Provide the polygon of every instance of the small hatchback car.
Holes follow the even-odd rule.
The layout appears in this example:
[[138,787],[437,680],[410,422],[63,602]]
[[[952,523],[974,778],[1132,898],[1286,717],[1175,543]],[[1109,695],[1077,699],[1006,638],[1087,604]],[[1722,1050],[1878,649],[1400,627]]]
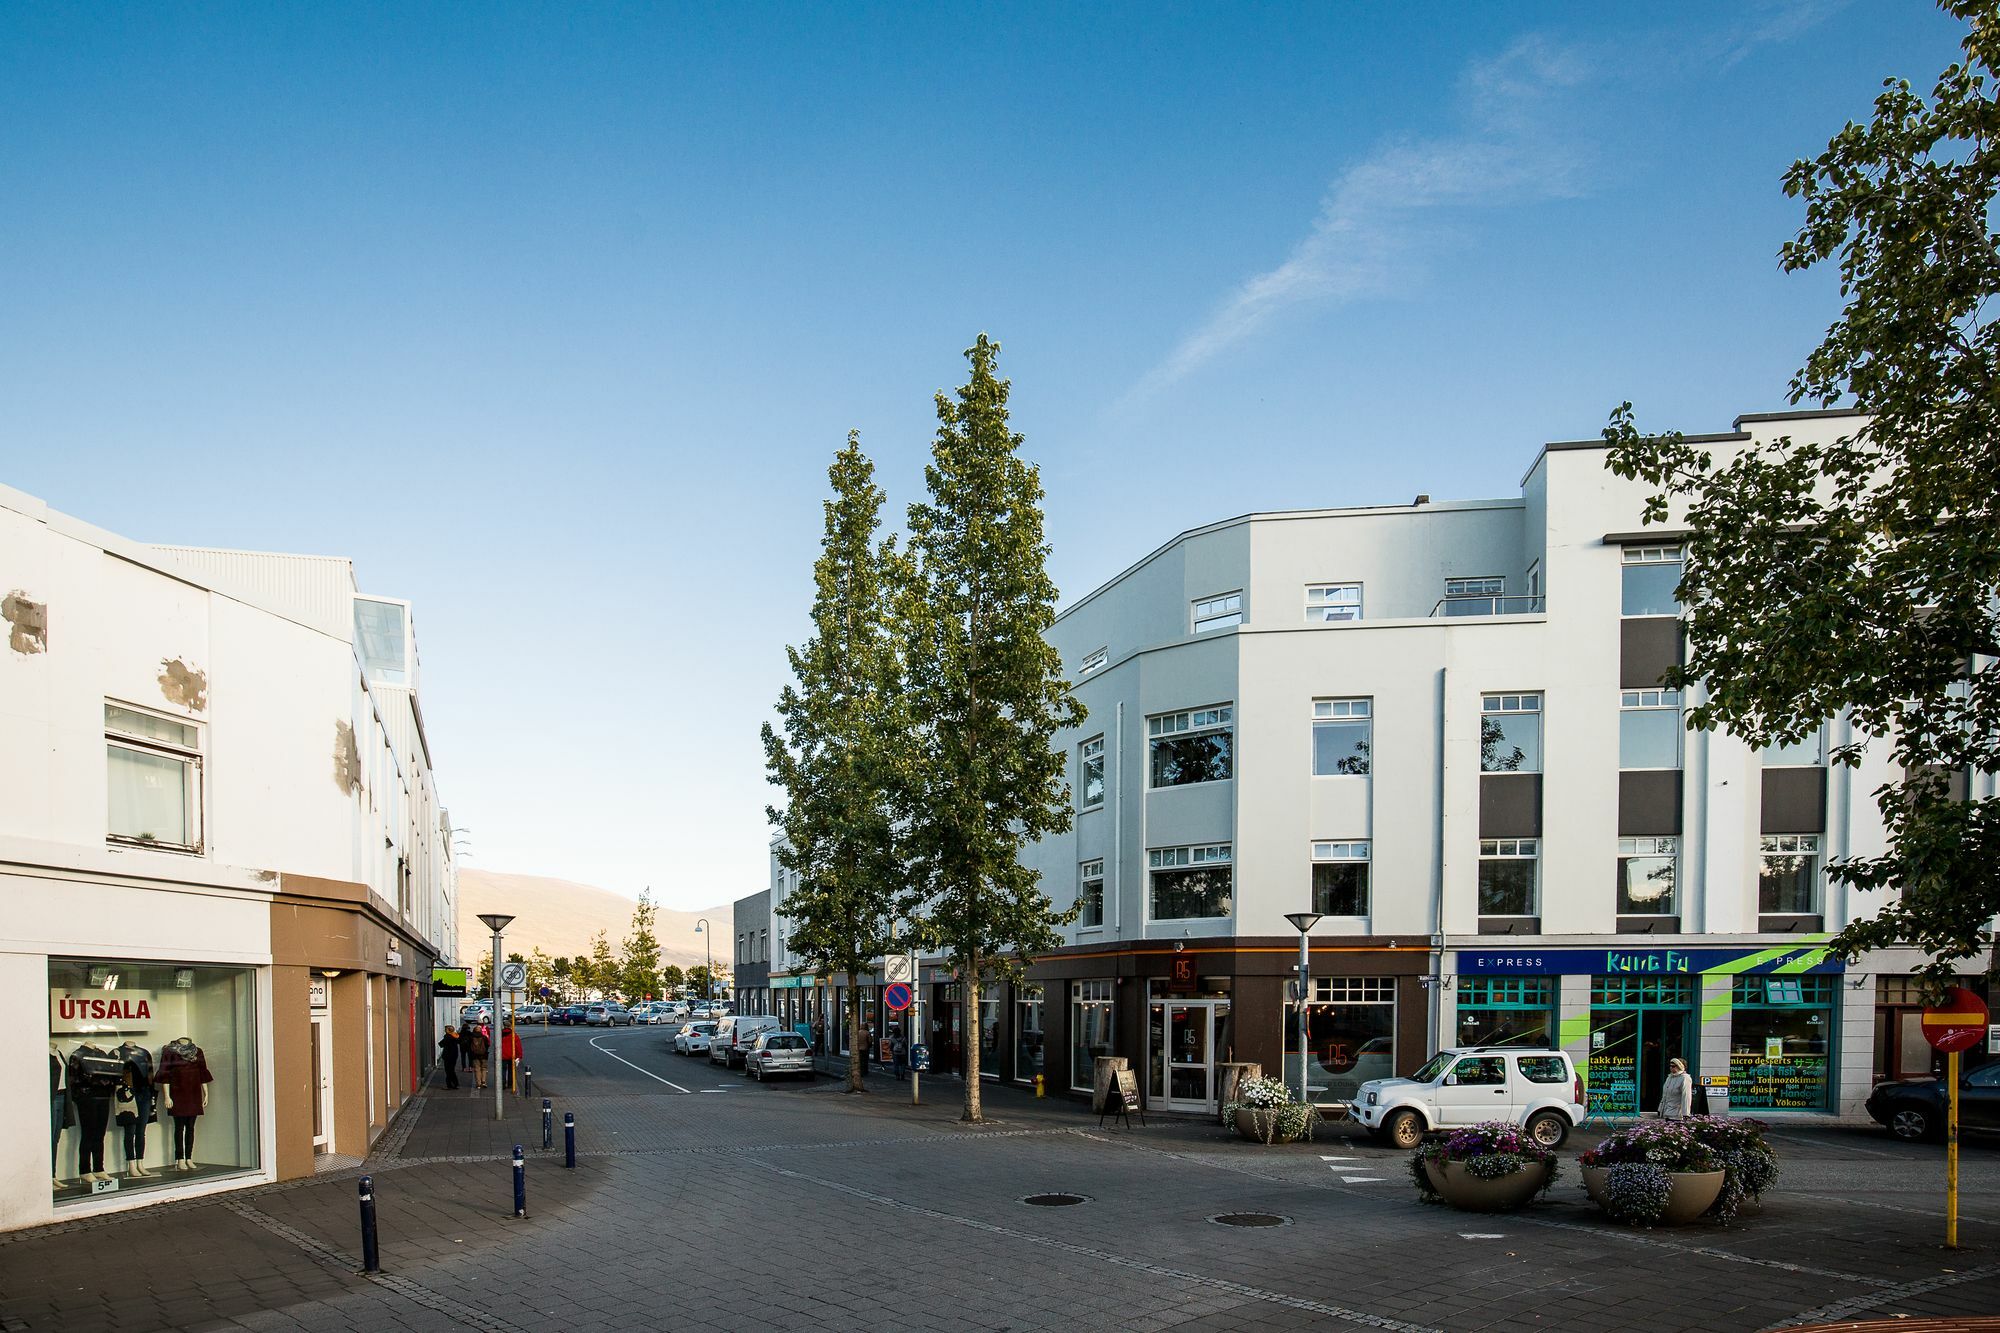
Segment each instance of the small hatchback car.
[[806,1041],[794,1032],[770,1030],[758,1033],[744,1054],[745,1068],[750,1077],[759,1081],[779,1075],[794,1074],[810,1078],[813,1072],[811,1057]]
[[1349,1113],[1374,1136],[1404,1148],[1415,1148],[1428,1131],[1454,1129],[1497,1119],[1524,1126],[1537,1143],[1549,1148],[1558,1147],[1587,1115],[1583,1082],[1567,1054],[1561,1050],[1517,1047],[1473,1047],[1442,1050],[1410,1077],[1372,1080],[1359,1085]]

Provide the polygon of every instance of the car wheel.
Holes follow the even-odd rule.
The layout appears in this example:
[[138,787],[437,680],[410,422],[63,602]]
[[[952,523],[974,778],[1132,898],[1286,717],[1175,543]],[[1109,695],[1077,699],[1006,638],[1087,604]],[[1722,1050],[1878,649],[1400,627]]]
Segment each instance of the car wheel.
[[1915,1105],[1906,1105],[1893,1110],[1889,1122],[1889,1128],[1897,1138],[1910,1142],[1921,1142],[1933,1138],[1937,1132],[1935,1118],[1928,1109]]
[[1405,1109],[1394,1112],[1384,1120],[1384,1134],[1394,1146],[1400,1149],[1414,1149],[1421,1144],[1424,1133],[1423,1120],[1417,1112]]
[[1529,1118],[1526,1125],[1527,1135],[1540,1147],[1551,1150],[1560,1148],[1567,1138],[1571,1127],[1567,1116],[1553,1111],[1544,1111]]
[[763,1077],[760,1068],[746,1066],[746,1071],[754,1081],[763,1082]]

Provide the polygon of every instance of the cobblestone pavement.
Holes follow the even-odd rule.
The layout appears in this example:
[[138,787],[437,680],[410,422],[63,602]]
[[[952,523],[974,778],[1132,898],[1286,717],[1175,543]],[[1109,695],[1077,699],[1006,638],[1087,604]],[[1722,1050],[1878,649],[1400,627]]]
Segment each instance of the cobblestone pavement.
[[[530,1037],[528,1060],[558,1113],[553,1152],[542,1152],[538,1102],[516,1100],[496,1124],[489,1095],[432,1090],[401,1116],[369,1160],[381,1218],[383,1273],[360,1274],[355,1171],[0,1237],[0,1330],[246,1329],[267,1333],[472,1329],[494,1332],[803,1327],[838,1329],[1272,1329],[1353,1326],[1393,1329],[1767,1329],[1805,1321],[2000,1312],[2000,1149],[1974,1144],[1966,1153],[1961,1251],[1941,1250],[1942,1154],[1858,1130],[1784,1131],[1781,1187],[1739,1226],[1630,1231],[1603,1223],[1570,1178],[1551,1202],[1514,1216],[1479,1216],[1417,1205],[1398,1155],[1336,1130],[1309,1144],[1265,1148],[1188,1120],[1105,1130],[1072,1104],[989,1087],[990,1127],[959,1126],[955,1082],[929,1078],[923,1108],[886,1078],[854,1098],[830,1081],[766,1087],[670,1052],[662,1032],[557,1031]],[[512,1217],[510,1155],[515,1141],[529,1147],[529,1218]],[[578,1169],[561,1166],[561,1113],[578,1118]],[[1240,1211],[1277,1214],[1283,1225],[1237,1229],[1209,1219]],[[1024,1196],[1057,1190],[1087,1197],[1073,1207],[1025,1206]]]

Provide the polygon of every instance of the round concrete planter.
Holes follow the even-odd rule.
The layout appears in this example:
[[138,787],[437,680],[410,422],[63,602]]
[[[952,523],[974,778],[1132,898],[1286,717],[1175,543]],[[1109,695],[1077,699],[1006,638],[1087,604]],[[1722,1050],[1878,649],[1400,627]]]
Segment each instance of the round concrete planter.
[[1275,1128],[1274,1121],[1278,1113],[1275,1109],[1263,1108],[1238,1107],[1234,1115],[1234,1125],[1240,1136],[1246,1140],[1258,1143],[1285,1143],[1294,1141],[1299,1134],[1287,1134]]
[[1433,1188],[1452,1206],[1466,1211],[1483,1212],[1513,1211],[1527,1204],[1548,1182],[1552,1163],[1529,1164],[1501,1177],[1484,1179],[1472,1174],[1460,1163],[1440,1163],[1428,1161],[1423,1165]]
[[[1695,1221],[1711,1207],[1719,1196],[1726,1179],[1726,1171],[1669,1173],[1670,1190],[1665,1210],[1658,1222],[1662,1225],[1684,1225]],[[1581,1171],[1585,1189],[1590,1199],[1605,1208],[1609,1167],[1582,1166]]]

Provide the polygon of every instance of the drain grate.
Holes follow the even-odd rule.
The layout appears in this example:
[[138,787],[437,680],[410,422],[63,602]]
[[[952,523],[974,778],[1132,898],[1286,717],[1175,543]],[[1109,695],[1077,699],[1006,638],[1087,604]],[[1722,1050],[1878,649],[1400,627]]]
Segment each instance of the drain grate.
[[1071,1193],[1058,1192],[1030,1195],[1019,1200],[1024,1204],[1041,1207],[1065,1207],[1090,1202],[1089,1197]]
[[1291,1219],[1279,1215],[1264,1213],[1229,1213],[1211,1216],[1206,1220],[1218,1224],[1239,1227],[1266,1227],[1290,1225]]

